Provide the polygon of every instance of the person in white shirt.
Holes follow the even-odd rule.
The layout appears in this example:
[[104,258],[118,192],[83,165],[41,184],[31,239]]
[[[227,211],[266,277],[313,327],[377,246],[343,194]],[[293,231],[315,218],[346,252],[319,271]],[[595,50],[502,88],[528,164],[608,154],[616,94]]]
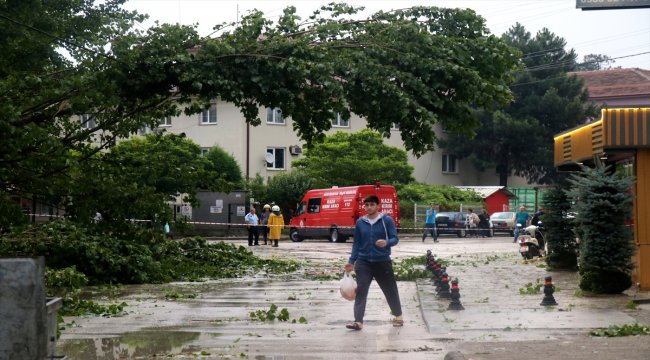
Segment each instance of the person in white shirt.
[[259,229],[258,231],[259,219],[256,213],[256,209],[252,206],[249,213],[245,217],[245,221],[247,225],[248,231],[248,246],[259,246]]

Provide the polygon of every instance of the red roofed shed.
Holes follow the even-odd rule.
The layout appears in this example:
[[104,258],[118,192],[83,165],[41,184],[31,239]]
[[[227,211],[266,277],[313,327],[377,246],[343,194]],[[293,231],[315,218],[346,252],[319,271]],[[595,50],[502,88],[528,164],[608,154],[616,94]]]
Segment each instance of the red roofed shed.
[[492,214],[495,212],[499,212],[510,211],[509,206],[509,200],[512,198],[516,198],[518,197],[503,186],[457,186],[457,188],[464,190],[471,190],[479,194],[484,200],[488,214]]

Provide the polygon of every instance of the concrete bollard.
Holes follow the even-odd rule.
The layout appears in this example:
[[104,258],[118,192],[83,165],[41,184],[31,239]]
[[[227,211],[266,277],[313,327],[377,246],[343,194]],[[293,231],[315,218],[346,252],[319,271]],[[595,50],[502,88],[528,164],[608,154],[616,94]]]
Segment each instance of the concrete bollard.
[[553,294],[554,292],[554,288],[555,288],[552,282],[552,277],[550,276],[546,276],[545,279],[544,288],[544,292],[545,296],[540,304],[542,306],[551,306],[558,305],[558,304],[554,298]]
[[458,282],[457,278],[453,280],[452,279],[451,293],[450,298],[451,296],[451,301],[448,307],[448,310],[463,310],[465,309],[461,303],[460,300],[461,295],[460,297]]

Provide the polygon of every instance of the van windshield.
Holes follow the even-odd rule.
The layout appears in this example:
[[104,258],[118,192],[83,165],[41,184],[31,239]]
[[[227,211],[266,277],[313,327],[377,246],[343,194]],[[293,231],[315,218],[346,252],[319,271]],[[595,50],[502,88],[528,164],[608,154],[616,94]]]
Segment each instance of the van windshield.
[[296,216],[299,215],[303,214],[305,211],[305,203],[304,201],[300,203],[297,209],[295,214]]

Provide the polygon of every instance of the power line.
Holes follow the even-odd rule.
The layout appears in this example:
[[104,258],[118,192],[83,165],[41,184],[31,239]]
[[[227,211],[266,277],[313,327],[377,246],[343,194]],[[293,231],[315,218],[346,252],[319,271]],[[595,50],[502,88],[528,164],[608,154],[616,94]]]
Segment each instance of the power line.
[[[543,64],[536,66],[530,67],[518,72],[531,71],[544,70],[551,69],[573,64],[573,60],[567,60],[559,62],[553,63]],[[642,52],[641,53],[631,54],[615,57],[608,58],[604,60],[594,60],[581,63],[577,63],[576,65],[581,65],[597,63],[613,60],[632,57],[648,54],[650,53],[650,51]]]

